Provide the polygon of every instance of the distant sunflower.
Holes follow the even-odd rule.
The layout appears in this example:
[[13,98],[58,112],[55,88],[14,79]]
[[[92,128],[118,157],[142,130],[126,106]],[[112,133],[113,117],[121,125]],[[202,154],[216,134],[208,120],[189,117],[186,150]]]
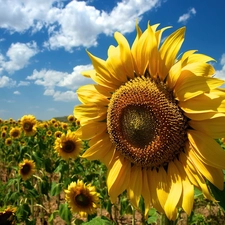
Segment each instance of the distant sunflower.
[[75,121],[75,117],[73,115],[69,115],[67,118],[68,121],[70,122],[74,122]]
[[49,129],[46,133],[47,136],[52,136],[52,131],[50,130]]
[[15,139],[20,137],[21,133],[21,129],[19,127],[15,127],[10,129],[10,134],[9,132],[10,136],[11,137]]
[[0,117],[0,124],[4,123],[3,122],[3,121]]
[[77,182],[73,182],[69,185],[67,190],[65,190],[66,196],[66,200],[68,203],[73,213],[78,213],[82,217],[87,217],[87,215],[90,215],[96,213],[96,210],[99,204],[99,195],[96,191],[95,187],[90,184],[86,184],[81,180],[77,180]]
[[68,124],[64,122],[61,123],[61,127],[63,130],[67,130],[68,128]]
[[7,134],[7,131],[3,130],[1,133],[1,138],[4,138],[2,139],[6,138]]
[[5,145],[8,146],[12,145],[13,142],[11,138],[9,137],[10,138],[6,138],[5,141]]
[[225,82],[212,76],[215,71],[211,64],[206,63],[214,59],[202,54],[197,54],[195,50],[186,51],[179,59],[177,56],[184,39],[185,28],[180,28],[166,38],[161,45],[161,35],[168,27],[157,30],[159,24],[151,26],[149,24],[143,33],[137,24],[137,35],[131,48],[125,37],[117,31],[114,36],[119,46],[110,46],[108,50],[108,57],[105,61],[87,52],[95,69],[83,72],[83,75],[92,79],[97,83],[83,86],[78,89],[77,93],[82,105],[75,107],[74,113],[82,126],[77,132],[83,140],[89,140],[89,148],[82,157],[92,160],[100,160],[108,166],[107,184],[110,197],[114,203],[119,195],[126,189],[132,205],[138,207],[141,194],[145,200],[146,214],[151,206],[155,207],[159,212],[165,213],[170,220],[175,220],[177,215],[177,208],[182,207],[189,216],[193,208],[194,192],[194,186],[201,190],[205,197],[214,200],[209,191],[206,183],[206,179],[222,190],[224,181],[222,169],[225,169],[225,152],[214,139],[225,137],[225,90],[218,88]]
[[56,139],[54,148],[62,158],[66,160],[70,158],[76,159],[79,154],[82,148],[82,141],[76,136],[75,132],[70,132],[72,131],[68,130],[67,134],[62,134],[61,137]]
[[32,115],[24,115],[21,119],[21,126],[24,132],[25,136],[34,136],[36,133],[36,128],[37,122],[36,118]]
[[7,131],[8,130],[8,126],[5,125],[1,127],[2,132],[3,131]]
[[52,118],[50,121],[51,124],[54,124],[58,121],[54,118]]
[[56,138],[60,138],[62,136],[62,132],[60,131],[56,131],[54,134],[55,139]]
[[34,161],[32,160],[24,159],[23,162],[19,163],[19,173],[24,181],[30,178],[35,172],[36,166]]

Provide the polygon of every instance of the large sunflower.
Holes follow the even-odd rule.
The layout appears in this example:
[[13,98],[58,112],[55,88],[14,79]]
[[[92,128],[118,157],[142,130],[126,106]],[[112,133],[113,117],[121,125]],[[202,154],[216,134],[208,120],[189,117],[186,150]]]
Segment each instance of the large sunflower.
[[24,115],[21,119],[21,126],[24,132],[25,136],[33,136],[35,135],[37,130],[36,131],[37,122],[36,118],[32,115]]
[[28,179],[35,173],[36,167],[35,162],[32,160],[24,159],[23,162],[19,163],[19,173],[24,181]]
[[66,200],[68,203],[73,213],[78,213],[82,217],[96,213],[96,210],[99,204],[99,193],[97,193],[95,187],[90,184],[86,184],[81,180],[77,180],[77,182],[73,182],[69,185],[67,190],[65,190],[66,196]]
[[137,208],[142,194],[146,207],[146,213],[151,206],[155,207],[159,212],[165,213],[170,220],[175,220],[177,215],[177,208],[181,206],[189,216],[192,209],[194,197],[194,186],[201,190],[206,198],[213,200],[206,183],[207,179],[219,189],[223,189],[223,175],[222,171],[225,167],[225,153],[220,146],[214,139],[225,137],[225,90],[218,88],[225,82],[213,77],[214,68],[206,62],[213,60],[212,58],[192,50],[186,52],[178,59],[178,53],[184,40],[185,28],[180,28],[165,39],[161,45],[161,35],[168,27],[157,30],[159,24],[151,26],[149,25],[143,33],[137,24],[137,35],[131,48],[123,35],[117,32],[114,36],[119,46],[110,46],[108,50],[108,57],[106,61],[96,57],[87,52],[95,69],[83,72],[84,76],[92,78],[97,84],[87,85],[79,88],[77,92],[79,100],[84,104],[75,107],[74,113],[82,126],[77,132],[83,140],[89,140],[89,148],[82,157],[92,160],[100,160],[108,166],[107,182],[109,194],[112,202],[116,201],[117,196],[126,190],[132,204]]
[[82,141],[77,136],[75,133],[76,132],[70,132],[72,131],[68,130],[67,134],[63,134],[55,140],[55,143],[54,148],[62,158],[66,160],[70,158],[71,158],[75,159],[79,154],[82,148]]

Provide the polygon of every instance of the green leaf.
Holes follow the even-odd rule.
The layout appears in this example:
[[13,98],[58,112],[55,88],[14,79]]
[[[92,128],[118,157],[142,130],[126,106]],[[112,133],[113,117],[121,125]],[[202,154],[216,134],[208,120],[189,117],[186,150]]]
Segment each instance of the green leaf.
[[62,185],[59,183],[57,183],[54,181],[51,186],[50,194],[51,196],[55,196],[59,195],[62,190]]
[[156,223],[158,218],[156,209],[155,208],[151,208],[148,213],[149,216],[147,222],[149,224]]
[[218,189],[218,188],[208,181],[209,182],[207,182],[210,189],[213,195],[218,202],[219,200],[218,204],[223,208],[224,211],[225,209],[225,189],[222,190],[222,191]]
[[63,204],[60,204],[59,209],[59,216],[69,224],[70,224],[70,222],[72,218],[72,214],[69,208],[67,203]]
[[82,224],[89,225],[112,225],[114,224],[105,217],[95,217],[95,218],[87,222],[85,222]]

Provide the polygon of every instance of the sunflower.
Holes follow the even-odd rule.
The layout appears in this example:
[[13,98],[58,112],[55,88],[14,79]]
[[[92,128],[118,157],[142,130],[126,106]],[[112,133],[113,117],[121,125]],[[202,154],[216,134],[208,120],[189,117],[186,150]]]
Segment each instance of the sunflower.
[[7,134],[7,131],[3,130],[1,133],[1,138],[4,138],[2,139],[6,138]]
[[2,132],[3,131],[7,131],[8,130],[8,126],[5,125],[1,127]]
[[47,136],[52,136],[52,131],[50,130],[49,129],[46,133]]
[[176,220],[177,210],[180,206],[189,216],[193,208],[194,192],[194,187],[198,188],[209,200],[214,200],[209,191],[206,182],[208,180],[221,190],[223,189],[223,170],[225,166],[225,152],[214,139],[225,137],[225,89],[218,88],[225,82],[213,77],[215,71],[213,67],[206,62],[213,60],[211,57],[198,53],[194,50],[187,51],[178,58],[178,53],[184,40],[185,27],[180,28],[167,37],[161,45],[161,35],[168,27],[157,30],[159,24],[151,26],[148,24],[147,28],[143,33],[137,24],[137,35],[131,47],[125,37],[117,31],[114,36],[119,46],[110,46],[108,50],[108,57],[105,61],[87,52],[93,64],[94,70],[84,71],[83,75],[92,79],[97,83],[80,87],[77,91],[78,97],[82,104],[75,107],[74,112],[81,125],[76,134],[84,140],[89,140],[89,148],[82,157],[92,160],[101,160],[108,167],[107,183],[109,196],[112,202],[116,201],[118,195],[127,190],[128,196],[134,207],[138,207],[140,196],[144,198],[147,216],[148,209],[152,206],[172,220]]
[[60,138],[62,136],[62,132],[60,131],[56,131],[54,134],[55,139],[56,138]]
[[13,142],[11,138],[6,138],[5,141],[5,145],[8,146],[12,145],[12,141]]
[[68,124],[64,122],[63,122],[60,124],[62,129],[65,130],[67,130],[68,126]]
[[73,115],[69,115],[67,118],[68,121],[70,122],[74,122],[75,121],[75,117]]
[[79,154],[82,148],[82,141],[76,136],[75,132],[70,132],[72,131],[68,130],[67,134],[62,134],[61,137],[56,139],[54,148],[62,158],[66,160],[70,158],[76,159]]
[[77,180],[77,182],[73,182],[69,185],[67,190],[65,190],[66,196],[66,198],[65,198],[69,205],[73,213],[78,213],[82,217],[87,217],[87,215],[90,215],[96,213],[96,210],[99,204],[99,193],[97,193],[95,187],[90,184],[86,184],[81,180]]
[[1,210],[0,211],[0,224],[6,224],[4,225],[11,224],[16,224],[15,217],[16,208],[14,207],[8,206],[10,207],[5,208],[7,209]]
[[19,163],[19,173],[24,181],[30,178],[35,172],[35,170],[36,166],[34,161],[32,160],[24,159],[23,162]]
[[36,118],[32,115],[24,115],[21,119],[21,125],[24,132],[25,136],[34,136],[36,133],[36,127],[37,123]]
[[11,128],[10,131],[10,135],[12,138],[16,138],[15,139],[20,137],[21,133],[21,129],[18,127],[13,127],[15,128]]

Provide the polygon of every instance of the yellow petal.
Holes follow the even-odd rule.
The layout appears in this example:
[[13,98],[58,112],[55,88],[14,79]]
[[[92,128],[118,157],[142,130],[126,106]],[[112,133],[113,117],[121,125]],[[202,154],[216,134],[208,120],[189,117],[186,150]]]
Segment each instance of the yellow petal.
[[102,121],[106,118],[107,108],[103,106],[97,104],[91,103],[89,104],[76,106],[74,109],[74,115],[76,115],[76,118],[80,121],[81,125],[82,125],[92,122],[90,123],[97,121]]
[[127,40],[121,33],[117,32],[115,32],[114,36],[116,40],[118,43],[120,50],[120,58],[123,64],[126,74],[126,76],[132,79],[133,77],[134,79],[134,69],[132,56],[129,44]]
[[200,62],[193,62],[195,63],[190,63],[183,67],[182,70],[183,71],[187,70],[188,71],[189,71],[198,76],[212,76],[215,72],[215,70],[212,65],[206,63]]
[[131,169],[130,176],[130,180],[128,192],[128,196],[132,205],[137,208],[138,208],[140,198],[142,190],[142,168],[134,165]]
[[215,95],[210,93],[208,94],[205,93],[185,101],[181,101],[180,100],[179,105],[186,113],[193,114],[191,113],[195,114],[200,113],[200,114],[204,113],[215,112],[225,112],[225,101],[224,97],[215,96]]
[[130,162],[123,157],[118,157],[120,158],[115,159],[114,163],[113,163],[111,168],[108,169],[107,183],[108,189],[108,193],[113,204],[114,203],[115,203],[117,199],[118,195],[120,195],[127,187],[129,183],[130,179],[130,166],[131,168]]
[[157,66],[158,56],[157,58],[158,52],[157,45],[157,41],[155,37],[154,33],[150,25],[148,25],[148,27],[141,36],[138,41],[137,46],[136,62],[138,69],[139,76],[140,75],[144,75],[148,66],[150,71],[149,71],[151,76],[153,76],[156,74],[157,70]]
[[170,220],[175,220],[177,216],[177,205],[181,197],[182,191],[182,187],[181,176],[179,171],[177,167],[173,161],[169,163],[168,168],[168,172],[167,170],[168,176],[168,180],[169,180],[171,185],[170,188],[169,194],[166,202],[164,208],[166,215]]
[[91,78],[96,72],[94,69],[92,70],[82,71],[81,74],[86,77],[89,78]]
[[148,182],[148,176],[147,174],[148,170],[144,168],[142,171],[142,182],[143,180],[142,187],[142,191],[141,193],[144,199],[145,205],[145,216],[147,216],[148,211],[151,205],[151,197],[150,188]]
[[99,93],[97,89],[95,87],[97,86],[93,85],[89,84],[90,85],[85,85],[80,87],[77,91],[78,98],[83,104],[90,103],[95,103],[103,105],[108,105],[109,101],[107,97]]
[[124,68],[124,64],[122,62],[120,58],[120,51],[119,46],[115,47],[116,46],[110,46],[108,50],[108,60],[107,58],[106,65],[108,70],[113,77],[118,80],[122,83],[128,82],[127,81],[127,74]]
[[104,132],[106,133],[107,127],[105,122],[92,122],[94,123],[90,123],[86,125],[81,126],[77,131],[76,129],[76,135],[82,139],[83,140],[88,140]]
[[194,152],[190,150],[189,153],[189,155],[195,166],[202,175],[213,184],[218,188],[221,190],[223,189],[224,185],[224,176],[222,170],[209,166],[208,165],[201,162],[195,154]]
[[193,148],[193,150],[202,162],[206,163],[210,166],[221,169],[225,169],[225,152],[217,142],[205,134],[198,131],[192,130],[188,130],[187,135],[188,133],[188,138]]
[[120,82],[112,76],[110,74],[107,68],[106,61],[102,60],[102,59],[97,57],[93,55],[87,51],[88,54],[92,62],[94,68],[96,72],[96,74],[92,74],[92,76],[91,78],[96,82],[103,86],[111,86],[115,88],[120,84]]
[[180,161],[176,160],[174,162],[176,165],[181,175],[182,181],[182,188],[181,205],[185,212],[189,215],[190,215],[193,208],[194,198],[194,188],[193,184],[191,184],[184,169],[184,165],[182,165]]
[[[156,171],[155,169],[151,170],[148,170],[147,173],[149,185],[150,190],[151,202],[153,207],[159,212],[164,213],[164,210],[160,204],[160,202],[159,202],[157,194],[156,189],[157,184],[155,178],[154,180],[154,175]],[[154,172],[152,171],[155,170]]]
[[225,115],[222,117],[217,117],[213,119],[208,119],[200,121],[191,120],[189,121],[189,125],[196,130],[200,131],[215,139],[220,138],[221,138],[225,137]]
[[202,54],[194,54],[189,57],[188,58],[188,63],[201,62],[206,63],[204,62],[215,61],[214,59],[206,55]]
[[206,92],[210,92],[210,90],[216,88],[220,86],[224,83],[224,81],[219,79],[209,77],[205,77],[197,76],[192,73],[189,71],[182,71],[180,76],[178,79],[174,88],[174,93],[176,97],[179,101],[185,101],[202,94],[202,93]]
[[102,135],[101,139],[89,148],[83,153],[82,157],[85,158],[89,160],[95,160],[104,159],[105,155],[110,151],[112,147],[112,143],[109,138],[108,134],[104,134],[106,135]]
[[159,62],[159,71],[158,71],[160,79],[162,80],[166,77],[170,69],[173,65],[175,62],[177,55],[184,40],[185,27],[179,29],[173,33],[165,40],[160,49],[160,55],[161,59]]
[[155,36],[157,41],[157,46],[159,49],[159,46],[161,42],[161,37],[163,32],[168,29],[172,27],[170,26],[163,28],[155,32]]
[[158,198],[160,203],[163,209],[164,207],[168,197],[169,191],[170,193],[169,186],[169,182],[167,174],[164,168],[162,167],[161,166],[158,170],[158,172],[155,170],[151,171],[153,172],[153,179],[155,179],[157,185],[156,188]]
[[184,113],[185,116],[193,120],[200,121],[205,120],[212,119],[220,117],[225,117],[225,114],[223,113],[213,112],[210,112],[206,113]]
[[167,77],[167,86],[172,90],[174,87],[180,75],[181,71],[181,63],[183,62],[179,61],[175,63],[171,68]]

